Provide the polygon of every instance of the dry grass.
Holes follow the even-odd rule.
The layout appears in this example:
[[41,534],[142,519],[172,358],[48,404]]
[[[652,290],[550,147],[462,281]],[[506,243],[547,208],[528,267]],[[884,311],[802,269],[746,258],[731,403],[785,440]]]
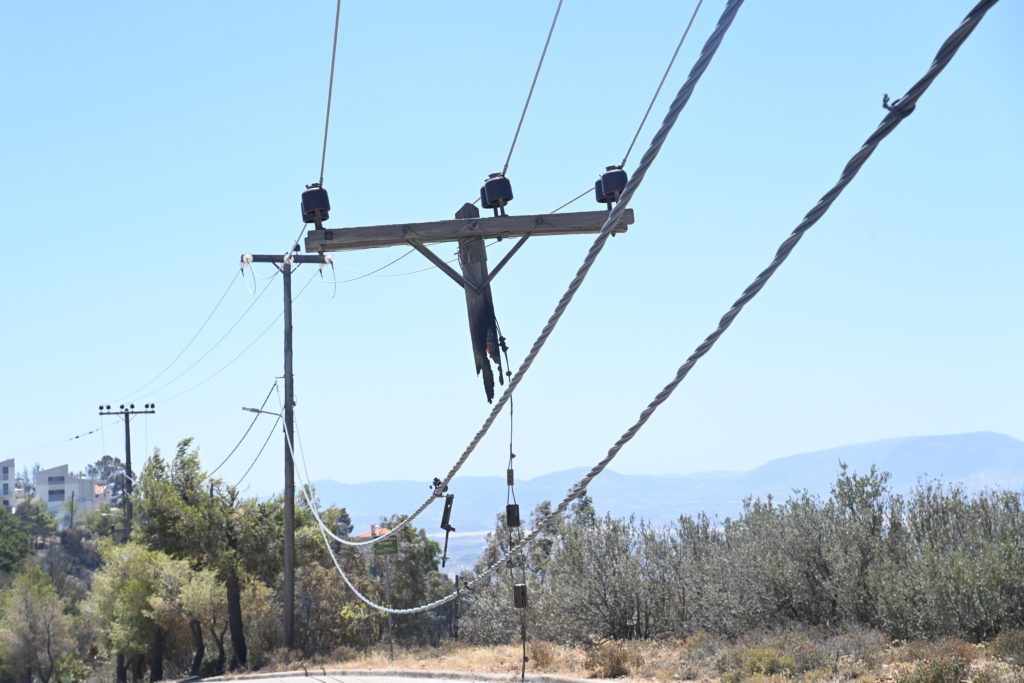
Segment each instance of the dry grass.
[[[762,682],[766,681],[845,682],[926,683],[952,681],[971,683],[1024,683],[1024,668],[997,656],[1007,650],[1015,651],[1016,639],[1011,637],[1011,643],[976,645],[955,639],[893,644],[878,633],[862,629],[831,635],[802,628],[780,633],[749,634],[731,641],[701,633],[676,641],[605,641],[589,648],[573,647],[535,640],[529,643],[527,672],[577,678],[609,678],[662,683],[685,681]],[[507,675],[510,679],[519,673],[522,655],[521,645],[477,646],[449,642],[439,648],[396,648],[394,660],[389,657],[387,646],[359,652],[346,649],[330,660],[314,664],[319,668],[452,671]],[[301,669],[301,663],[280,664],[278,668]]]

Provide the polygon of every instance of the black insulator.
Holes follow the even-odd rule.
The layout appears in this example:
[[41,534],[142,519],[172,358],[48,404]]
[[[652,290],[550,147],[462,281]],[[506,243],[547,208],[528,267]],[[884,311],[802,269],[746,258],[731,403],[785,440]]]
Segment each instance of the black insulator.
[[453,506],[454,494],[447,494],[445,497],[445,502],[440,529],[448,531],[454,531],[454,528],[450,525],[450,520]]
[[621,166],[608,166],[605,171],[595,183],[595,197],[597,202],[606,204],[610,203],[617,202],[628,182],[628,176]]
[[514,470],[512,469],[507,469],[506,477],[508,486],[514,486],[515,481]]
[[481,207],[489,209],[494,209],[503,207],[509,203],[513,198],[513,194],[510,181],[501,173],[491,173],[481,188]]
[[514,607],[518,609],[524,609],[528,607],[527,591],[527,587],[525,583],[518,583],[513,586]]
[[308,185],[306,190],[302,194],[302,198],[301,205],[303,222],[307,224],[322,222],[329,218],[330,203],[327,191],[317,183]]
[[508,528],[515,528],[521,526],[520,517],[519,504],[508,504],[506,507],[506,523]]

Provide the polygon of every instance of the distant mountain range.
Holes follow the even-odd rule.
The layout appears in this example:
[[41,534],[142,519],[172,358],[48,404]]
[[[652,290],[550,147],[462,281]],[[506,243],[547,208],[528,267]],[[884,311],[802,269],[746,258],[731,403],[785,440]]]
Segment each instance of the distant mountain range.
[[[668,524],[683,514],[693,515],[702,512],[721,518],[738,514],[745,496],[787,498],[795,488],[826,497],[843,462],[857,473],[867,472],[872,465],[891,474],[890,487],[897,492],[907,492],[921,480],[938,479],[948,483],[961,483],[970,493],[987,488],[1024,489],[1024,441],[998,433],[982,432],[954,435],[901,438],[847,446],[776,459],[748,472],[712,472],[683,475],[623,475],[607,469],[587,490],[600,514],[608,511],[617,516],[637,515],[657,525]],[[472,566],[483,547],[487,532],[493,530],[498,511],[503,511],[506,489],[505,477],[458,477],[451,486],[456,498],[452,523],[458,531],[453,536],[448,570],[455,573]],[[323,479],[314,483],[322,504],[346,507],[358,532],[380,521],[381,513],[407,511],[419,504],[431,489],[426,481],[384,481],[350,485]],[[587,470],[581,467],[516,482],[516,493],[526,522],[533,507],[544,500],[558,501]],[[432,537],[443,541],[443,532],[436,533],[441,507],[419,519]]]

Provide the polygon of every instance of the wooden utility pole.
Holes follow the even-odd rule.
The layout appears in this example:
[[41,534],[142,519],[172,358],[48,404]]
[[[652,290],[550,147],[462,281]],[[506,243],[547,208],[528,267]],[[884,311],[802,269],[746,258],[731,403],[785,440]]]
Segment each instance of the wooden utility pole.
[[284,406],[283,413],[285,441],[284,450],[284,541],[283,560],[284,570],[282,591],[283,595],[283,644],[289,650],[294,649],[295,521],[295,499],[293,454],[294,450],[294,391],[292,325],[292,282],[293,264],[323,264],[328,261],[324,256],[287,253],[270,255],[245,255],[242,263],[270,263],[279,269],[283,277],[284,335]]
[[118,410],[111,410],[110,406],[100,406],[99,416],[117,415],[123,419],[125,432],[125,475],[123,485],[123,502],[125,514],[125,542],[130,541],[133,515],[133,507],[131,499],[134,475],[132,470],[131,453],[130,418],[140,414],[155,414],[155,404],[147,403],[142,410],[136,410],[134,404],[121,404]]

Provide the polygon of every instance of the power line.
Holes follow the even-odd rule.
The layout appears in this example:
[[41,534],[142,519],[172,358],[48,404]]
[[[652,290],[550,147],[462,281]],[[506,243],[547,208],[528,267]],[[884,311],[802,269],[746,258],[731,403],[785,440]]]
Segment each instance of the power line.
[[[256,413],[251,422],[236,444],[220,463],[214,469],[207,473],[206,478],[211,478],[235,453],[245,440],[259,418],[261,413]],[[260,410],[263,410],[277,386],[277,382],[275,381],[260,407]]]
[[[595,262],[656,157],[720,45],[743,0],[728,0],[716,27],[705,43],[701,53],[674,99],[664,120],[623,191],[619,201],[609,213],[599,234],[592,244],[583,262],[538,337],[480,428],[442,481],[443,486],[449,484],[482,440],[547,341]],[[347,541],[328,531],[332,538],[347,545],[371,545],[396,533],[415,519],[432,504],[436,497],[432,494],[411,514],[385,534],[365,541]]]
[[196,331],[185,345],[163,369],[139,388],[126,395],[132,397],[138,394],[166,373],[181,357],[191,346],[205,328],[221,305],[237,280],[237,275],[233,274],[227,287],[217,301],[215,305]]
[[[196,384],[183,391],[160,400],[157,402],[165,403],[169,401],[175,400],[199,388],[212,380],[226,370],[244,355],[261,339],[266,335],[283,315],[283,310],[252,340],[240,351],[219,369]],[[313,281],[312,277],[295,295],[292,299],[293,302],[297,300]]]
[[[704,0],[698,0],[689,20],[668,63],[661,79],[649,103],[638,127],[625,153],[620,166],[624,167],[646,123],[655,103],[681,49],[690,31]],[[574,197],[549,213],[557,213],[589,194],[594,189],[590,185]]]
[[103,434],[103,424],[101,418],[101,426],[88,431],[84,432],[65,438],[58,440],[35,446],[10,454],[10,457],[15,457],[57,446],[88,436],[98,433]]
[[661,79],[622,160],[620,166],[624,167],[629,157],[650,114],[664,84],[681,49],[686,39],[702,5],[703,0],[698,0],[691,16],[684,30]]
[[170,380],[152,391],[151,393],[156,393],[161,391],[174,383],[193,369],[213,352],[234,330],[248,314],[268,289],[272,283],[273,278],[270,278],[249,305],[235,321],[212,346],[190,365]]
[[506,174],[529,106],[531,101],[533,92],[539,76],[562,6],[564,0],[558,0],[556,10],[534,75],[531,84],[507,157],[502,171],[502,175]]
[[[608,454],[574,485],[555,509],[536,523],[531,531],[514,550],[520,551],[534,540],[565,512],[570,504],[584,494],[588,486],[610,463],[627,443],[638,433],[661,404],[667,400],[693,367],[713,346],[742,310],[761,290],[774,273],[789,256],[806,231],[820,220],[878,146],[913,110],[918,100],[942,71],[988,11],[999,0],[981,0],[942,45],[928,71],[901,97],[890,104],[887,97],[882,101],[888,112],[882,121],[844,168],[840,178],[807,214],[780,246],[771,264],[759,274],[722,318],[717,328],[694,351],[677,371],[676,375],[651,401],[636,420],[609,449]],[[348,586],[362,600],[379,611],[402,614],[416,613],[436,608],[458,597],[458,590],[430,603],[407,609],[395,609],[374,603],[358,592],[343,571],[321,527],[321,534],[337,569]],[[468,590],[474,589],[493,573],[508,564],[514,554],[511,550],[490,565],[463,587]],[[725,11],[733,7],[733,15],[743,0],[731,0]]]
[[328,94],[323,141],[322,155],[319,185],[323,186],[329,126],[333,89],[333,84],[335,69],[336,53],[340,16],[341,0],[337,0],[336,16],[334,30],[331,59]]
[[249,466],[240,478],[235,483],[232,488],[237,489],[251,471],[261,456],[276,430],[277,425],[281,420],[281,416],[278,415],[267,437]]
[[354,277],[341,280],[325,281],[329,284],[342,284],[357,281],[374,275],[390,267],[415,252],[415,249],[410,249],[388,263],[387,263],[373,270],[366,272]]

